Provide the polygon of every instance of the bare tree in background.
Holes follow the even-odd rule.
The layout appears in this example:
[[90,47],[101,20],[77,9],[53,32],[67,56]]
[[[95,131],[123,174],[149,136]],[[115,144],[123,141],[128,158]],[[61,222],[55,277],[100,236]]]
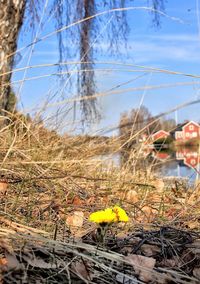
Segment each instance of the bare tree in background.
[[[80,72],[78,76],[78,90],[81,97],[90,97],[86,100],[81,100],[81,107],[84,119],[89,120],[98,116],[96,97],[93,97],[96,87],[95,83],[94,62],[93,42],[97,43],[106,37],[109,44],[108,50],[115,51],[119,51],[121,46],[126,44],[127,36],[129,30],[125,12],[121,11],[112,14],[108,14],[101,18],[87,19],[91,16],[100,11],[116,8],[122,8],[134,1],[128,0],[104,0],[100,1],[94,0],[53,0],[49,2],[48,14],[54,19],[57,30],[71,23],[84,18],[88,20],[80,24],[65,32],[58,33],[58,40],[60,55],[59,62],[67,60],[78,52],[81,63],[78,68],[82,70],[90,70],[90,72]],[[2,115],[8,109],[9,101],[11,73],[9,73],[12,69],[14,60],[14,56],[17,46],[17,41],[21,26],[32,28],[37,25],[40,14],[41,8],[44,4],[46,0],[0,0],[0,99],[0,111]],[[155,9],[159,10],[164,9],[163,2],[166,0],[147,0],[148,4]],[[102,35],[99,29],[112,18]],[[159,14],[154,12],[154,23],[159,24]],[[74,45],[74,50],[70,49],[72,42]]]
[[[139,108],[133,109],[129,112],[130,113],[126,112],[121,115],[119,126],[119,129],[120,135],[124,140],[128,140],[131,136],[134,136],[134,139],[132,139],[129,146],[132,146],[132,144],[137,143],[141,135],[140,131],[143,129],[143,133],[142,134],[149,136],[153,133],[161,129],[161,126],[160,121],[155,121],[153,124],[154,118],[146,106],[142,106]],[[136,134],[139,133],[139,135]]]
[[[160,130],[169,131],[169,132],[173,130],[176,126],[176,124],[175,120],[170,118],[170,119],[163,117],[158,120],[151,114],[148,108],[142,105],[140,108],[133,109],[129,112],[125,112],[121,114],[119,125],[119,133],[121,138],[126,142],[129,138],[134,137],[134,139],[131,139],[130,145],[127,145],[131,147],[134,144],[138,143],[139,138],[144,134],[148,137],[152,135],[154,133]],[[141,132],[142,129],[142,134]]]

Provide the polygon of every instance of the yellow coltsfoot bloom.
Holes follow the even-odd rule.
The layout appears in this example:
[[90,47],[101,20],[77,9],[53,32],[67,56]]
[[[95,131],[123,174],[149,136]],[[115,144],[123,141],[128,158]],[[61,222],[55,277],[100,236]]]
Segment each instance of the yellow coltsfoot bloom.
[[129,220],[129,218],[126,213],[125,210],[120,207],[116,205],[115,207],[114,205],[113,212],[115,212],[117,219],[118,222],[128,222]]
[[116,215],[111,208],[109,208],[107,209],[95,212],[90,215],[89,220],[96,223],[110,223],[115,222],[116,218]]
[[123,222],[128,222],[129,219],[125,211],[120,207],[118,206],[113,207],[115,208],[108,208],[104,210],[98,211],[93,213],[89,216],[89,220],[92,222],[99,223],[99,224],[104,223]]

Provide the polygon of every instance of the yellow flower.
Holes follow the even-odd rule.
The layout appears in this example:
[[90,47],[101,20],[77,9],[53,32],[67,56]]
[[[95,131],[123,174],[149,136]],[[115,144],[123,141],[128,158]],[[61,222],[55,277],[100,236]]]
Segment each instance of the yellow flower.
[[123,209],[118,206],[113,207],[115,208],[108,208],[104,210],[98,211],[93,213],[89,216],[89,220],[92,222],[99,223],[105,223],[122,222],[128,222],[129,219],[126,213]]
[[113,209],[114,213],[115,212],[117,219],[117,221],[122,222],[128,222],[129,220],[129,218],[126,213],[125,210],[124,210],[120,207],[116,205]]
[[115,222],[116,218],[116,215],[111,208],[109,208],[107,209],[95,212],[90,215],[89,220],[96,223],[110,223]]

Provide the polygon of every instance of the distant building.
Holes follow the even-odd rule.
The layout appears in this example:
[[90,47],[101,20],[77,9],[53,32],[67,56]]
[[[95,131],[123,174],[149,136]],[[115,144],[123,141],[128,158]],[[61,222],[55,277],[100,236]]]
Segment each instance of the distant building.
[[151,135],[151,140],[154,142],[160,139],[165,139],[169,137],[170,135],[170,133],[166,131],[162,130],[160,130],[156,132]]
[[177,126],[177,127],[173,132],[172,130],[171,134],[174,138],[174,139],[178,141],[187,140],[198,138],[200,138],[200,127],[198,123],[191,121],[189,121]]

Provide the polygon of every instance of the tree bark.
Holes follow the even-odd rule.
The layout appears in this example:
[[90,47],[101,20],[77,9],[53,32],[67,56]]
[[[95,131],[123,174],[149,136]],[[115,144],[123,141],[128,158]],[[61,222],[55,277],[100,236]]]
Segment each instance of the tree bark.
[[17,41],[20,29],[22,25],[23,21],[25,8],[26,0],[0,0],[0,115],[5,115],[5,111],[8,110],[9,100],[9,96],[11,89],[10,80],[11,82],[11,75],[10,71],[12,70],[14,56],[17,46]]

